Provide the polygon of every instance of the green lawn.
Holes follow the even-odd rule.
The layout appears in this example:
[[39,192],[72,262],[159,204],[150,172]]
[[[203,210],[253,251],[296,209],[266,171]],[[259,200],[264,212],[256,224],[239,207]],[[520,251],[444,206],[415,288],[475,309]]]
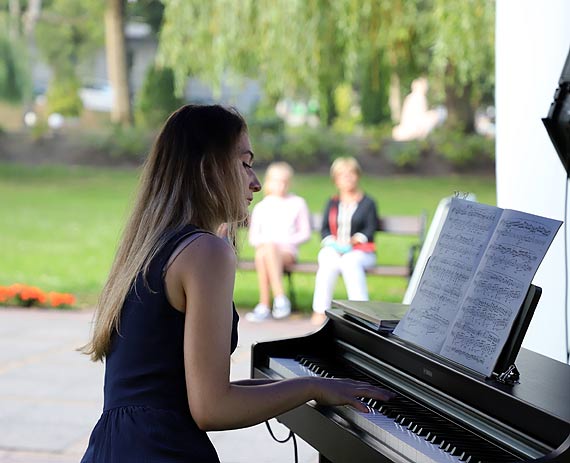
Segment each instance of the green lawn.
[[[0,247],[2,251],[0,262],[0,286],[18,282],[38,286],[48,291],[72,292],[78,297],[79,305],[85,307],[93,305],[110,265],[116,244],[128,212],[137,182],[137,171],[98,168],[55,166],[28,166],[0,163]],[[495,180],[488,177],[456,176],[441,178],[398,177],[381,178],[364,176],[362,183],[366,191],[377,199],[381,215],[418,214],[425,209],[431,218],[440,199],[457,191],[474,192],[480,202],[495,204]],[[323,175],[296,175],[293,190],[307,199],[311,211],[319,212],[333,189],[330,179]],[[405,290],[406,280],[399,278],[369,277],[369,286],[372,299],[400,301]],[[383,263],[400,263],[405,261],[409,240],[391,238],[379,235],[377,239],[379,261]],[[240,307],[252,307],[257,302],[256,277],[253,272],[239,272],[236,284],[236,304]],[[310,306],[314,280],[312,275],[294,275],[294,281],[300,308],[306,311]],[[314,236],[311,241],[300,248],[300,260],[315,260],[319,245],[318,237]],[[243,235],[241,255],[250,259],[254,253]],[[345,298],[344,288],[340,279],[335,298]]]

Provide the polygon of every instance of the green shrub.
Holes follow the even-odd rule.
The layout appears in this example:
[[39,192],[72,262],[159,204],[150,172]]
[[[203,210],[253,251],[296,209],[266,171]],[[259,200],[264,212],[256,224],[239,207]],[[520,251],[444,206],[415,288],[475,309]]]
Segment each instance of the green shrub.
[[277,157],[285,140],[285,128],[284,121],[280,118],[276,116],[269,116],[259,117],[252,118],[248,122],[249,133],[256,156],[256,160],[265,163],[273,162]]
[[383,149],[383,152],[387,159],[394,165],[401,168],[409,168],[417,166],[421,158],[422,151],[425,149],[426,143],[420,140],[413,140],[411,141],[390,141],[386,143]]
[[286,139],[281,148],[280,156],[297,169],[310,168],[315,166],[318,162],[318,155],[321,151],[320,143],[320,139],[316,130],[308,128],[295,128],[288,131]]
[[458,130],[452,130],[441,128],[433,132],[428,138],[433,150],[456,167],[467,167],[488,162],[494,159],[494,140],[485,138],[484,136],[476,134],[466,134]]
[[69,117],[76,117],[80,115],[83,109],[83,105],[79,94],[80,82],[74,77],[71,77],[63,79],[55,79],[51,82],[46,95],[47,99],[47,108],[48,114],[57,113]]
[[256,162],[269,163],[276,160],[283,144],[284,139],[283,136],[270,132],[260,132],[254,135],[250,134],[251,141],[254,149]]
[[362,121],[365,126],[373,126],[386,121],[390,121],[389,96],[389,76],[390,72],[385,59],[381,53],[372,53],[370,56],[364,57],[360,66],[359,86],[360,92],[360,101],[362,116]]
[[483,161],[488,160],[495,160],[495,139],[486,137],[478,134],[472,134],[467,136],[466,143],[473,154],[474,159]]
[[309,169],[324,164],[328,164],[333,159],[340,156],[344,156],[355,155],[355,152],[347,142],[345,136],[333,130],[323,127],[312,128],[306,127],[290,128],[286,133],[286,140],[281,148],[281,158],[300,170]]
[[31,139],[35,142],[39,141],[46,136],[49,132],[49,128],[46,120],[40,118],[30,129],[29,132]]
[[380,155],[383,148],[387,142],[391,141],[392,128],[393,124],[390,122],[385,122],[377,125],[365,127],[363,134],[363,147],[371,154],[376,155]]
[[21,40],[9,37],[6,29],[0,31],[0,99],[13,103],[20,102],[31,95],[31,73],[29,67],[28,55],[26,46]]
[[91,137],[89,141],[95,148],[106,153],[112,158],[119,160],[140,160],[144,159],[149,151],[153,141],[154,133],[146,129],[138,127],[126,127],[119,125],[115,125],[102,134]]
[[342,84],[337,87],[334,92],[334,98],[337,114],[333,124],[334,129],[342,133],[353,133],[361,128],[361,114],[360,109],[357,103],[357,97],[351,85],[347,84]]
[[277,160],[283,160],[289,162],[295,169],[307,170],[330,163],[332,159],[341,156],[358,155],[358,151],[353,144],[348,142],[348,136],[336,130],[325,127],[285,127],[284,121],[278,117],[266,117],[260,118],[254,118],[249,121],[249,132],[258,162],[267,163]]
[[142,86],[139,92],[135,106],[135,123],[143,127],[160,127],[172,112],[182,105],[182,100],[174,95],[174,76],[172,70],[166,67],[161,68],[151,65],[148,69]]

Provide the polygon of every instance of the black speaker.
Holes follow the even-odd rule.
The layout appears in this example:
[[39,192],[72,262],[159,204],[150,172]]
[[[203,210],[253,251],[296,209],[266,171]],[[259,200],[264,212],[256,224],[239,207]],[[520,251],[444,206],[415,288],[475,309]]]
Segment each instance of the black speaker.
[[568,177],[570,177],[570,49],[561,74],[559,82],[559,87],[555,90],[554,98],[549,110],[547,117],[542,119],[549,136],[566,171]]

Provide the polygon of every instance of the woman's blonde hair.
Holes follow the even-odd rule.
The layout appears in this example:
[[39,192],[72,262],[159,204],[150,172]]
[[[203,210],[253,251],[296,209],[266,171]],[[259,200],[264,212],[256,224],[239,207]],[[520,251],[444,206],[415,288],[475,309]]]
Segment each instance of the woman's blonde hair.
[[339,157],[334,160],[330,168],[330,175],[333,180],[335,179],[336,175],[342,171],[351,171],[355,173],[359,176],[361,175],[361,168],[357,160],[353,157]]
[[164,244],[167,231],[177,231],[189,224],[215,233],[220,224],[228,223],[229,242],[235,242],[236,225],[247,217],[247,206],[244,196],[244,180],[237,157],[237,147],[240,136],[247,131],[247,125],[237,110],[216,105],[208,106],[186,105],[172,114],[165,123],[143,167],[134,207],[123,233],[111,270],[96,307],[92,337],[90,342],[81,349],[95,361],[103,359],[109,352],[113,332],[118,331],[121,310],[126,296],[140,271],[146,275],[151,260]]

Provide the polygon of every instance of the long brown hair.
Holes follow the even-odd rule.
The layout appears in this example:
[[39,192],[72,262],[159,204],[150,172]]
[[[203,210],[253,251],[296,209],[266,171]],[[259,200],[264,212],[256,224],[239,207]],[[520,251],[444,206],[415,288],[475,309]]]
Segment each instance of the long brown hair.
[[172,114],[165,123],[143,167],[134,207],[123,233],[114,261],[96,307],[93,332],[90,342],[81,349],[95,361],[101,360],[108,354],[113,332],[119,329],[120,314],[125,298],[140,271],[145,275],[152,259],[164,243],[166,232],[178,230],[190,223],[214,233],[221,223],[228,223],[229,242],[235,242],[236,224],[247,217],[247,205],[244,198],[243,176],[239,170],[237,147],[239,138],[247,129],[247,124],[237,110],[216,105],[186,105]]

